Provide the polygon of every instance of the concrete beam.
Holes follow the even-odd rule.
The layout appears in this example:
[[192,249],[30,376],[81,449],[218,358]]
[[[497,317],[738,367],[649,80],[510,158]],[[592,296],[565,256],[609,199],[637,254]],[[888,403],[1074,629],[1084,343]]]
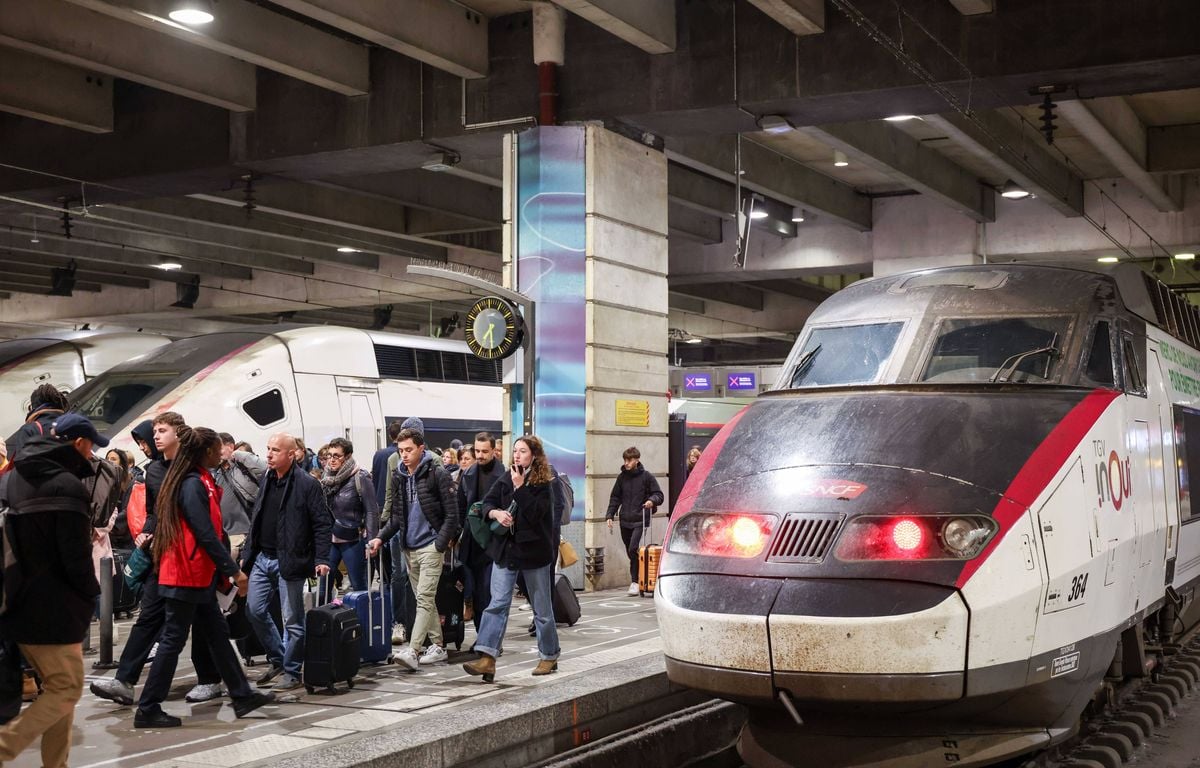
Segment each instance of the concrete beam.
[[[159,281],[190,284],[198,275],[180,270],[166,271],[152,267],[139,267],[106,261],[94,260],[84,262],[81,267],[89,274],[98,276],[92,279],[98,282],[125,285],[125,281],[133,280],[142,281]],[[21,258],[26,262],[35,263],[41,266],[63,268],[68,266],[75,260],[65,256],[57,256],[40,249],[40,243],[21,246],[19,238],[16,244],[10,244],[5,250],[8,259]]]
[[835,293],[803,280],[771,280],[769,281],[751,281],[744,284],[760,290],[806,301],[820,303]]
[[408,207],[448,214],[473,221],[485,228],[499,228],[501,223],[503,193],[502,188],[462,179],[445,174],[418,169],[387,174],[334,179],[313,183],[358,194],[370,194],[401,203]]
[[668,207],[668,223],[671,236],[703,244],[713,244],[720,243],[722,239],[721,220],[671,200]]
[[727,283],[718,285],[693,284],[689,285],[677,285],[670,287],[671,291],[702,299],[707,302],[717,302],[755,311],[762,311],[764,307],[764,299],[762,291],[744,284],[736,283]]
[[650,54],[662,54],[675,52],[676,46],[676,17],[674,0],[551,0],[557,5],[588,20],[610,33]]
[[22,0],[0,0],[0,43],[68,64],[123,78],[237,112],[250,111],[255,108],[256,83],[254,66],[71,4],[62,0],[38,0],[37,4]]
[[[146,279],[112,275],[107,273],[77,268],[75,275],[77,280],[98,284],[105,284],[124,287],[145,289],[150,287],[150,281]],[[19,275],[29,277],[41,278],[50,281],[55,267],[39,263],[32,263],[11,258],[0,258],[0,271],[10,277]]]
[[482,16],[448,0],[285,0],[276,0],[276,4],[381,46],[388,48],[455,75],[466,78],[481,78],[488,76],[488,25]]
[[995,220],[994,191],[981,183],[976,177],[941,154],[892,126],[881,121],[809,127],[802,129],[805,133],[843,152],[849,157],[939,200],[954,210],[965,214],[977,221],[988,222]]
[[362,46],[244,0],[221,0],[213,22],[201,27],[190,27],[174,23],[167,18],[172,5],[171,0],[67,0],[72,3],[111,17],[180,39],[194,45],[299,79],[346,96],[366,95],[369,91],[368,50]]
[[1020,135],[1021,129],[994,112],[976,111],[971,120],[956,112],[924,116],[925,122],[945,132],[949,139],[972,154],[989,163],[1004,175],[1021,184],[1027,190],[1037,195],[1037,199],[1068,217],[1083,216],[1083,180],[1045,148],[1038,135]]
[[672,292],[668,292],[668,304],[669,310],[676,310],[693,314],[702,315],[706,313],[706,305],[704,301]]
[[0,46],[0,89],[0,111],[7,112],[92,133],[105,133],[113,130],[113,96],[112,79],[11,48]]
[[1058,111],[1127,179],[1162,212],[1182,211],[1181,201],[1173,198],[1154,177],[1146,171],[1146,131],[1137,115],[1125,100],[1120,97],[1087,102],[1072,100],[1059,102]]
[[995,12],[995,0],[950,0],[951,4],[963,15],[977,15]]
[[826,26],[824,0],[749,0],[753,5],[797,36],[804,36],[824,32]]
[[[742,184],[745,189],[755,191],[788,205],[814,211],[860,231],[871,229],[871,201],[849,186],[836,181],[772,150],[748,140],[742,139]],[[669,160],[733,184],[735,180],[735,137],[723,137],[710,139],[690,137],[667,140],[667,156]]]
[[1147,170],[1151,172],[1182,173],[1200,171],[1200,123],[1158,127],[1148,127],[1147,132]]
[[[0,278],[0,289],[19,290],[23,288],[26,292],[47,294],[51,288],[51,280],[48,276],[44,278],[38,276],[22,274],[6,274]],[[72,291],[91,293],[99,293],[102,289],[102,285],[92,282],[77,280]]]
[[669,200],[681,206],[706,215],[723,219],[733,219],[736,208],[736,195],[733,187],[729,184],[695,171],[684,165],[672,162],[669,167],[668,180],[668,194]]

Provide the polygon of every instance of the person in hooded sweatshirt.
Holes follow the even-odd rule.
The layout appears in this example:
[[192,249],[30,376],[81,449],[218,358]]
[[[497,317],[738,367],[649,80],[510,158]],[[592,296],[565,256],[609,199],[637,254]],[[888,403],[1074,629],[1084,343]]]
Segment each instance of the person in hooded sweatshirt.
[[634,446],[623,451],[623,467],[614,484],[606,517],[609,531],[613,529],[614,519],[619,518],[622,539],[629,557],[630,565],[631,583],[628,594],[633,596],[638,594],[638,551],[641,541],[642,531],[650,526],[650,519],[655,508],[663,503],[664,495],[655,477],[644,468],[640,461],[640,451]]
[[460,531],[458,501],[450,476],[436,456],[426,450],[423,433],[405,428],[398,437],[397,444],[400,462],[392,481],[387,504],[393,512],[385,528],[368,542],[368,555],[373,557],[383,544],[398,534],[417,601],[415,622],[408,646],[400,650],[394,658],[415,672],[421,665],[444,663],[448,656],[442,645],[442,632],[436,604],[436,593],[442,573],[443,555],[456,539]]
[[32,438],[49,434],[51,424],[68,410],[70,406],[67,396],[56,388],[53,384],[45,383],[34,389],[30,398],[30,409],[24,424],[7,439],[7,455],[10,460],[15,458],[25,443]]
[[0,618],[0,629],[7,640],[16,642],[22,654],[42,679],[43,691],[34,703],[0,729],[0,762],[12,761],[41,736],[41,763],[48,768],[66,768],[69,754],[75,706],[81,696],[84,679],[82,641],[92,618],[93,602],[100,590],[91,561],[92,534],[89,495],[81,479],[93,472],[88,461],[94,446],[107,447],[108,440],[99,435],[89,420],[77,414],[65,414],[47,426],[46,434],[30,437],[14,461],[14,468],[0,479],[0,499],[17,514],[11,516],[9,532],[17,566],[5,572],[6,611]]

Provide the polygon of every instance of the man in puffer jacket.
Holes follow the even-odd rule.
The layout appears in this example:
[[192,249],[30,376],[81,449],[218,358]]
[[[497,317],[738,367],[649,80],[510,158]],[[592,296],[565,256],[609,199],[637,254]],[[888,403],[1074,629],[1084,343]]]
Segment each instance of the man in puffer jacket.
[[663,503],[664,495],[655,477],[644,468],[640,461],[640,451],[634,446],[623,452],[623,467],[614,484],[606,517],[610,532],[618,512],[622,538],[630,561],[631,583],[628,594],[633,596],[638,594],[638,551],[641,541],[642,531],[650,526],[650,519],[655,508]]

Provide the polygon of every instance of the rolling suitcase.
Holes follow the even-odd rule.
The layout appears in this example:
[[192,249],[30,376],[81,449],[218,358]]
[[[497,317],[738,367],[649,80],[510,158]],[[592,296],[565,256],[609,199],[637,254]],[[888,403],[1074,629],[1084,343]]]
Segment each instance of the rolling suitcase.
[[452,555],[450,565],[444,566],[440,578],[435,600],[442,631],[443,647],[447,647],[453,642],[457,650],[461,650],[465,637],[464,601],[462,565],[456,563]]
[[[662,547],[658,545],[646,544],[638,548],[638,583],[639,595],[644,597],[648,594],[652,596],[654,592],[662,553]],[[646,525],[643,529],[643,541],[652,541],[652,525]]]
[[552,592],[552,605],[555,622],[572,626],[581,618],[581,609],[573,587],[567,577],[563,573],[555,574]]
[[379,591],[370,589],[374,581],[371,565],[375,560],[371,558],[368,562],[368,582],[366,591],[357,591],[346,594],[342,601],[344,605],[355,610],[363,629],[361,639],[360,658],[363,663],[379,663],[389,661],[391,654],[392,609],[390,592],[384,584]]
[[305,614],[303,683],[310,694],[318,688],[324,688],[330,692],[336,692],[335,683],[344,681],[350,689],[354,687],[354,678],[358,672],[360,663],[362,627],[356,610],[335,601],[315,608]]

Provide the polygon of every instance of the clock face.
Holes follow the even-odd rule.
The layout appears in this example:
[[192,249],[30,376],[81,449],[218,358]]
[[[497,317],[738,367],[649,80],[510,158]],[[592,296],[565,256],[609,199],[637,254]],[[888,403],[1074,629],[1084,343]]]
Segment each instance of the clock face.
[[523,320],[509,302],[495,297],[487,297],[476,302],[468,313],[466,320],[466,340],[472,353],[478,357],[485,359],[503,359],[513,354],[523,341],[524,325]]

